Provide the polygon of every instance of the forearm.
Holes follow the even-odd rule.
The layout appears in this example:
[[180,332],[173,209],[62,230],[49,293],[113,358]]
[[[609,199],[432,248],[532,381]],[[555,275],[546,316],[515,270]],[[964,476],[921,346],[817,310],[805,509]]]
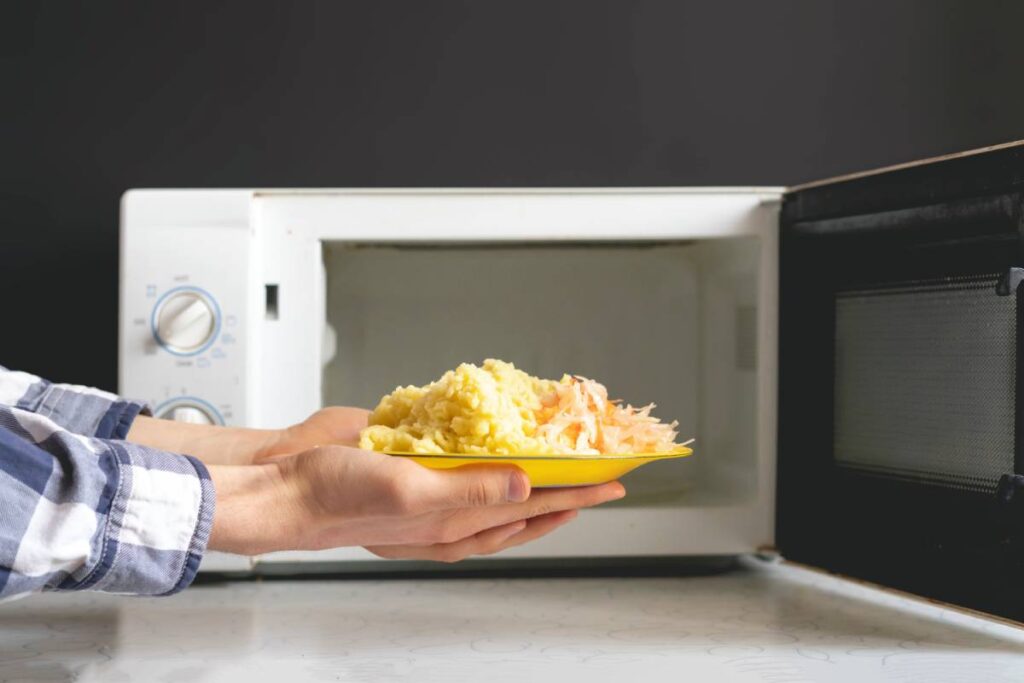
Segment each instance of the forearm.
[[304,533],[309,531],[308,511],[305,504],[308,500],[280,463],[268,463],[249,467],[236,467],[213,465],[208,468],[216,492],[217,504],[209,544],[210,549],[246,555],[252,555],[278,550],[301,547]]
[[248,465],[273,452],[280,444],[283,437],[281,431],[192,424],[140,416],[134,420],[126,437],[127,441],[168,451],[188,454],[201,460],[208,465]]

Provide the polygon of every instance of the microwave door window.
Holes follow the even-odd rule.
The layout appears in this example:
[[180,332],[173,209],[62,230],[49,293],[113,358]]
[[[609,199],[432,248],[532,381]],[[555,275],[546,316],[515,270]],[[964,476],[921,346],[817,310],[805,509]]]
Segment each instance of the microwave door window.
[[1016,296],[997,296],[998,275],[897,283],[879,287],[837,292],[835,300],[835,398],[834,457],[839,466],[941,486],[958,487],[993,492],[1002,474],[1014,471],[1014,448],[1016,351]]

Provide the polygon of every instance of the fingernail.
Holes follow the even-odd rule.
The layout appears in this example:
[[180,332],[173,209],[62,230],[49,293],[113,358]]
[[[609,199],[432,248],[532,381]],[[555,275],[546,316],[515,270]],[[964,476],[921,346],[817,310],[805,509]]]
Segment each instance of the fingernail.
[[521,521],[521,522],[511,525],[504,537],[509,538],[517,534],[524,530],[526,526],[526,520]]
[[520,472],[515,472],[510,476],[507,493],[507,497],[510,502],[523,502],[528,498],[530,490],[530,485],[526,475]]

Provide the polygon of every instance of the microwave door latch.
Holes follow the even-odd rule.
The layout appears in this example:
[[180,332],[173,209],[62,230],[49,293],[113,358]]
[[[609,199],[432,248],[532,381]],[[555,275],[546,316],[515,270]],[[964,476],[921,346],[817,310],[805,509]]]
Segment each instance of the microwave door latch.
[[1024,268],[1010,267],[999,279],[996,286],[996,294],[999,296],[1008,296],[1016,292],[1021,283],[1024,282]]
[[[996,503],[997,519],[1005,538],[1019,538],[1024,531],[1024,474],[1021,465],[1021,458],[1024,451],[1024,416],[1018,412],[1015,441],[1015,472],[1011,474],[1003,474],[998,481],[995,493]],[[1024,268],[1010,267],[999,279],[996,286],[996,295],[1001,296],[1019,295],[1019,289],[1024,280]],[[1020,335],[1024,332],[1024,311],[1018,306],[1017,316],[1018,336],[1018,347],[1022,341]],[[1024,378],[1018,376],[1018,396],[1024,387],[1021,383]],[[1024,547],[1017,551],[1022,554],[1021,561],[1024,562]],[[1017,353],[1024,353],[1024,349],[1019,348]]]
[[997,489],[997,497],[1000,502],[999,509],[1004,513],[1012,508],[1024,508],[1024,495],[1017,496],[1018,500],[1016,505],[1010,504],[1019,488],[1024,488],[1024,407],[1018,404],[1024,393],[1024,301],[1021,286],[1024,281],[1024,267],[1009,267],[998,280],[996,287],[996,294],[1001,297],[1008,297],[1012,295],[1016,296],[1016,362],[1015,393],[1018,403],[1015,411],[1014,442],[1014,461],[1013,474],[1006,474],[1000,479]]
[[1024,495],[1024,475],[1018,474],[1003,474],[999,479],[996,490],[996,496],[999,502],[1003,505],[1010,505],[1018,495]]

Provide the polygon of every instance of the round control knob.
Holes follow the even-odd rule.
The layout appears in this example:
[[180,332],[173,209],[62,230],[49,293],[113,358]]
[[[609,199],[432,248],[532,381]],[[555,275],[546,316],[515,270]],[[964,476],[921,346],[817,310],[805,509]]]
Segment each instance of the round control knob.
[[195,424],[218,425],[224,425],[223,418],[214,406],[199,398],[192,396],[181,396],[166,401],[156,407],[154,413],[157,418]]
[[158,342],[170,350],[179,353],[195,352],[209,342],[215,332],[217,320],[214,305],[205,295],[198,291],[181,291],[166,298],[160,305],[155,315],[155,332]]
[[188,423],[210,425],[217,423],[206,411],[199,407],[190,405],[179,405],[169,410],[165,417],[175,421]]

